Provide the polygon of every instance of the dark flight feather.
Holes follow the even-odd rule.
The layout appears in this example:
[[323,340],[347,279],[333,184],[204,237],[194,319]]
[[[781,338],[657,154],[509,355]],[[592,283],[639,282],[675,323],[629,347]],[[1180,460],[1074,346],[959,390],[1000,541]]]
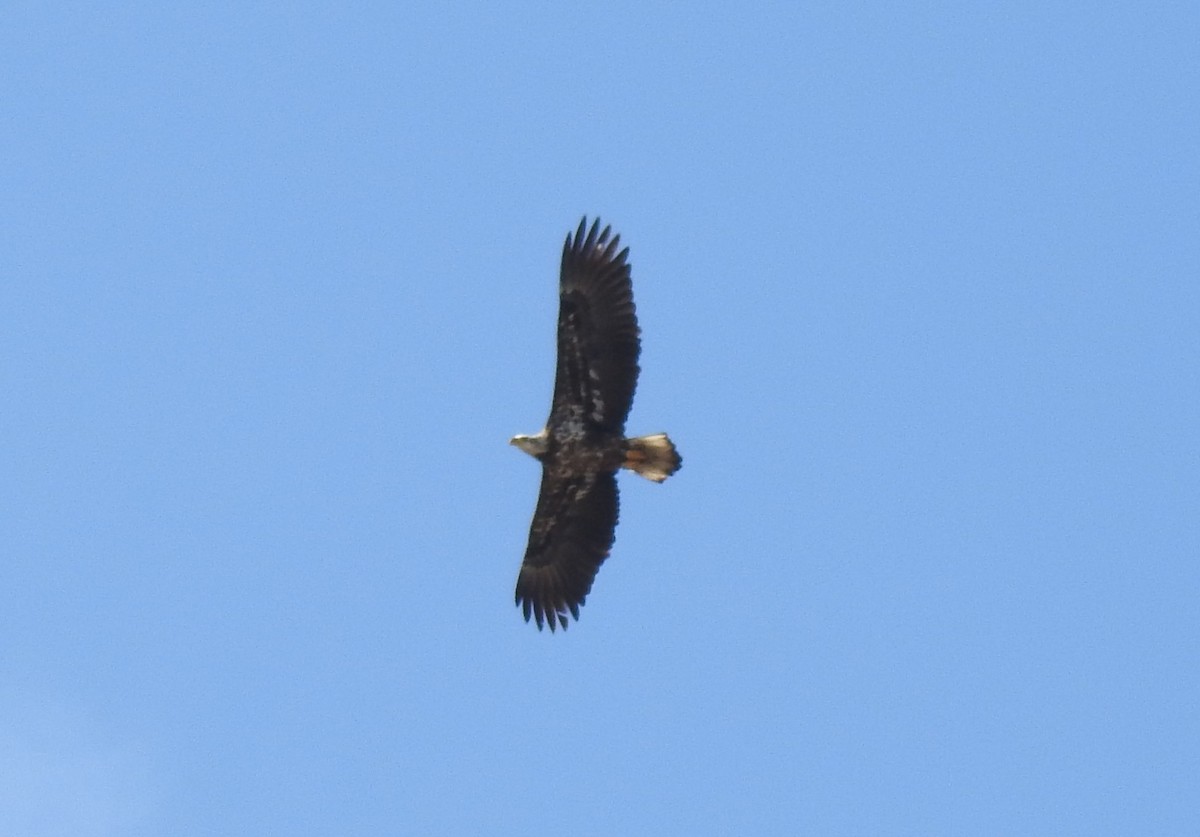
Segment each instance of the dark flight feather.
[[585,415],[598,430],[616,433],[622,432],[636,388],[640,347],[639,330],[633,298],[628,248],[618,251],[620,236],[610,237],[610,226],[600,231],[598,218],[585,236],[586,217],[572,238],[569,234],[564,245],[560,275],[560,308],[558,324],[558,356],[555,387],[549,426],[564,418],[566,410],[577,404],[585,405]]
[[614,472],[558,475],[546,468],[530,534],[530,540],[517,583],[515,595],[527,621],[532,615],[540,629],[545,621],[553,631],[559,622],[565,630],[568,613],[577,619],[597,573],[612,548],[619,511],[618,491]]

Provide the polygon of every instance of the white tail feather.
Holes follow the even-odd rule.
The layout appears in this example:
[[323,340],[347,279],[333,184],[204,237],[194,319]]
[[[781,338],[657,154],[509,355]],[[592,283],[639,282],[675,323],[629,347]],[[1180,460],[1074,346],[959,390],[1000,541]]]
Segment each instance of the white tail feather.
[[680,469],[682,460],[674,445],[665,433],[631,438],[626,440],[626,448],[625,467],[650,480],[660,483]]

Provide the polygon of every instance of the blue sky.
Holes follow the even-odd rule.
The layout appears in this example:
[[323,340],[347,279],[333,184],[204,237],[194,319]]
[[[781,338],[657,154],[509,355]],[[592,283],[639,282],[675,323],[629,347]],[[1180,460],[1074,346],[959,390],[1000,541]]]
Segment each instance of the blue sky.
[[[204,4],[67,4],[10,6],[0,33],[0,388],[0,832],[31,835],[384,834],[1192,834],[1200,817],[1200,568],[1200,289],[1200,12],[1191,4],[747,4],[464,4],[416,10],[405,4]],[[624,475],[618,539],[577,625],[554,636],[523,623],[511,597],[538,485],[538,467],[506,441],[543,423],[552,386],[557,266],[562,239],[585,212],[611,222],[630,247],[644,364],[630,432],[670,431],[686,464],[662,487]]]

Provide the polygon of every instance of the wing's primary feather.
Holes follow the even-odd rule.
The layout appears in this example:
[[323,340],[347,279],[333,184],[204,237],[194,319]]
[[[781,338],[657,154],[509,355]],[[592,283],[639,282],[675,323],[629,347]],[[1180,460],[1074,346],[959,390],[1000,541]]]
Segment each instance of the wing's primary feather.
[[547,466],[543,471],[542,485],[530,532],[529,543],[516,585],[515,597],[527,621],[532,615],[540,630],[546,622],[553,631],[559,623],[565,630],[568,613],[577,619],[597,573],[612,548],[619,511],[619,501],[615,472],[593,472],[578,474],[557,473]]
[[598,218],[588,231],[586,216],[572,238],[569,233],[564,244],[560,278],[560,309],[558,325],[558,358],[550,425],[569,416],[573,408],[582,407],[582,416],[592,428],[607,432],[621,432],[633,400],[639,369],[640,337],[633,298],[628,248],[618,251],[620,236],[610,237],[611,227],[600,230]]

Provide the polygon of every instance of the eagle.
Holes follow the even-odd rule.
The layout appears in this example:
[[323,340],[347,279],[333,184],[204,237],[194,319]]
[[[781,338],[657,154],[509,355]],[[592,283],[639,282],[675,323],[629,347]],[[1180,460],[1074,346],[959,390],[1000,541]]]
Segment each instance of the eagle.
[[538,628],[568,628],[567,614],[577,619],[597,573],[613,546],[619,507],[616,473],[624,467],[659,484],[681,467],[681,457],[666,433],[626,438],[624,433],[639,374],[640,334],[633,298],[628,248],[619,249],[620,236],[611,236],[611,226],[601,229],[598,217],[589,229],[585,215],[574,234],[568,233],[563,249],[560,274],[556,376],[550,413],[544,429],[535,435],[515,435],[509,442],[542,462],[541,487],[514,595],[526,621],[535,618]]

